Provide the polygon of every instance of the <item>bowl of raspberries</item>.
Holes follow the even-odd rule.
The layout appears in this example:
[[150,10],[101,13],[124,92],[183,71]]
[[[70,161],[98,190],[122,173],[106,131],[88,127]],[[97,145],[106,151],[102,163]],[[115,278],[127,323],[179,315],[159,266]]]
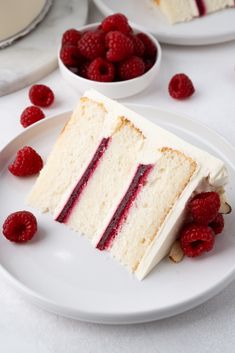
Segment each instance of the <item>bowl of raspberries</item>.
[[117,13],[107,17],[100,23],[91,24],[78,29],[69,29],[63,33],[60,47],[58,53],[58,61],[60,71],[63,77],[76,91],[83,92],[87,89],[93,88],[106,95],[112,98],[122,98],[136,94],[143,90],[153,82],[160,68],[161,56],[161,48],[159,43],[151,34],[143,32],[136,26],[131,26],[128,21],[125,15]]

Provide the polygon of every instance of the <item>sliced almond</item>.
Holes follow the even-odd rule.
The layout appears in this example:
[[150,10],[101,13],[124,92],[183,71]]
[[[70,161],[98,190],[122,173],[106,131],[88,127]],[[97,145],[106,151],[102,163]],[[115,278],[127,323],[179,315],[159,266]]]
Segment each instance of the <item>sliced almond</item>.
[[184,256],[184,253],[180,245],[180,244],[179,240],[176,240],[173,245],[170,251],[169,255],[169,259],[174,262],[177,263],[181,262]]
[[224,214],[230,214],[232,212],[232,208],[227,202],[223,202],[225,203],[222,203],[220,208],[219,213]]

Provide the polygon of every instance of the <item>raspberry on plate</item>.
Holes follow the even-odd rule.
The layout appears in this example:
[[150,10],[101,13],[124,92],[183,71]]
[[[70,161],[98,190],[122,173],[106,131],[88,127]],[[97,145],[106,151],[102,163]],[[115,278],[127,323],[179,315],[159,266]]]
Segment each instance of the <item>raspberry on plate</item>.
[[19,243],[23,243],[28,241],[32,239],[32,238],[35,234],[37,230],[37,221],[35,217],[31,212],[25,211],[19,211],[11,214],[7,217],[3,225],[2,230],[3,234],[8,240]]
[[118,13],[108,16],[102,21],[101,26],[102,30],[107,33],[111,31],[119,31],[125,34],[129,34],[131,30],[127,20],[126,16],[120,13]]
[[195,89],[192,82],[188,76],[182,73],[178,74],[177,74],[172,77],[169,83],[168,90],[171,97],[177,99],[184,99],[190,97],[195,91]]
[[104,37],[103,33],[100,32],[102,31],[89,31],[85,33],[79,41],[78,43],[78,47],[79,53],[87,59],[92,60],[98,57],[101,57],[105,55],[105,50]]
[[118,75],[121,80],[127,80],[132,79],[136,77],[141,76],[145,71],[145,65],[142,59],[136,56],[133,56],[119,63],[118,68]]
[[211,227],[214,232],[215,235],[219,234],[223,231],[224,225],[224,219],[222,214],[218,214],[215,218],[210,224],[209,222],[209,227]]
[[199,224],[206,225],[207,225],[215,219],[219,211],[220,205],[220,198],[218,193],[214,192],[203,192],[198,194],[188,202],[188,209],[194,221]]
[[180,237],[180,244],[183,251],[186,256],[191,257],[195,257],[199,256],[205,252],[208,252],[213,249],[215,238],[212,230],[210,227],[196,224],[190,224],[185,226],[181,232]]
[[20,117],[20,121],[23,127],[25,128],[44,118],[45,118],[45,114],[43,112],[39,107],[34,106],[30,106],[26,108],[25,108],[22,113]]
[[136,35],[139,40],[141,40],[144,45],[145,49],[145,50],[144,54],[145,58],[152,59],[156,59],[157,53],[157,49],[155,45],[151,39],[150,40],[149,36],[144,33],[141,32]]
[[90,64],[87,69],[87,78],[91,80],[103,82],[111,82],[114,80],[115,74],[115,68],[113,64],[109,62],[102,58],[95,58]]
[[60,58],[61,60],[64,64],[66,66],[76,67],[79,62],[81,59],[77,46],[69,45],[64,45],[60,50]]
[[78,42],[79,41],[81,37],[81,33],[78,30],[74,29],[69,29],[63,33],[62,40],[62,46],[70,44],[69,45],[77,46]]
[[33,104],[40,107],[47,107],[51,106],[54,101],[54,94],[52,90],[47,86],[42,84],[36,84],[31,87],[29,91],[29,98],[32,103]]
[[16,157],[12,164],[10,165],[9,165],[8,169],[13,175],[18,176],[27,176],[31,175],[36,174],[41,170],[43,166],[43,162],[42,159],[38,153],[32,148],[28,146],[25,146],[17,152]]
[[129,37],[118,31],[112,31],[108,33],[107,34],[105,38],[105,43],[106,47],[108,50],[106,53],[106,57],[109,61],[114,62],[118,62],[123,60],[129,57],[133,54],[134,50],[134,46],[133,42]]

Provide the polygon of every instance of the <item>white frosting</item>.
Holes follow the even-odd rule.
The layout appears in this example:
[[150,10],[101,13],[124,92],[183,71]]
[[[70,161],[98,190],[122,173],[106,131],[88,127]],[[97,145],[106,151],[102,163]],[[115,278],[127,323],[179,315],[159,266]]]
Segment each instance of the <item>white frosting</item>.
[[0,0],[0,41],[7,39],[25,29],[39,14],[43,8],[47,0]]
[[104,107],[110,115],[111,119],[115,120],[119,117],[124,117],[133,123],[135,127],[142,131],[143,135],[147,138],[148,148],[148,153],[144,155],[143,163],[154,163],[159,156],[156,152],[158,148],[167,147],[179,150],[189,156],[196,162],[198,167],[190,182],[167,217],[161,228],[142,259],[136,271],[137,278],[141,279],[147,275],[151,270],[168,252],[170,247],[174,240],[177,233],[177,229],[181,224],[184,213],[185,205],[195,190],[202,190],[202,183],[207,183],[207,187],[213,189],[223,187],[227,182],[228,176],[227,171],[222,161],[208,153],[188,143],[162,128],[156,125],[122,105],[108,98],[93,90],[89,90],[83,95],[93,100],[102,103]]

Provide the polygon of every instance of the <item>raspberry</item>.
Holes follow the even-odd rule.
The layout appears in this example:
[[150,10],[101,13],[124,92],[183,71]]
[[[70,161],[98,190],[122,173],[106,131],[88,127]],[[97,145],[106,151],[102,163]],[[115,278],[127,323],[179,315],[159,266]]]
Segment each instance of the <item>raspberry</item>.
[[218,213],[220,206],[220,199],[218,193],[214,192],[206,192],[198,194],[188,203],[188,208],[194,221],[199,224],[206,225],[207,225],[214,220]]
[[134,47],[134,55],[141,57],[143,57],[145,51],[145,47],[142,41],[135,35],[131,35],[130,38],[132,39]]
[[67,46],[63,46],[60,51],[60,58],[64,65],[67,66],[76,67],[76,66],[79,62],[81,58],[77,47],[75,46],[69,45],[65,45]]
[[140,76],[144,73],[145,69],[145,65],[142,59],[136,56],[133,56],[129,58],[120,63],[118,67],[118,74],[120,79],[123,80],[127,80],[132,79],[136,77]]
[[8,168],[11,173],[16,176],[27,176],[31,175],[36,174],[41,170],[43,166],[43,162],[42,159],[38,153],[32,148],[28,146],[24,147],[18,151],[16,157],[14,161]]
[[47,86],[42,84],[38,84],[32,86],[29,91],[29,98],[32,103],[33,104],[37,106],[44,107],[48,107],[53,103],[54,99],[54,94],[52,90]]
[[115,74],[115,68],[113,64],[109,62],[102,58],[95,58],[90,64],[87,70],[87,78],[91,80],[103,82],[111,82],[114,80]]
[[190,97],[195,91],[193,84],[189,77],[187,75],[180,73],[182,74],[177,74],[173,76],[169,83],[168,89],[170,96],[176,99],[182,99]]
[[88,62],[85,62],[81,64],[81,65],[78,69],[78,75],[84,78],[88,78],[87,75],[88,68],[90,64],[89,60]]
[[152,59],[147,59],[144,61],[145,65],[145,72],[149,71],[153,66],[155,63],[155,58],[154,60]]
[[180,241],[181,247],[186,256],[191,257],[195,257],[199,256],[203,253],[212,250],[215,240],[212,229],[210,227],[196,224],[190,224],[186,226],[185,226],[182,231],[180,235]]
[[106,17],[102,22],[101,25],[102,30],[107,33],[111,31],[119,31],[123,33],[124,34],[129,34],[130,32],[130,28],[126,16],[120,13],[117,13]]
[[81,33],[78,30],[74,29],[70,29],[63,33],[62,40],[62,46],[70,44],[69,45],[77,46],[78,42],[79,41],[81,37]]
[[146,58],[151,59],[156,59],[157,53],[157,49],[153,41],[144,33],[138,33],[136,36],[143,42],[145,49],[145,50],[144,54]]
[[33,106],[28,106],[30,107],[25,108],[20,117],[20,121],[23,127],[25,128],[44,118],[45,118],[45,114],[43,112],[39,107]]
[[78,43],[78,49],[81,55],[90,60],[92,60],[98,57],[100,57],[104,56],[105,52],[104,37],[103,33],[100,32],[102,31],[89,31],[84,34]]
[[9,240],[14,242],[21,243],[26,242],[32,239],[37,230],[37,221],[35,217],[31,212],[25,211],[19,211],[11,214],[7,217],[3,225],[2,230],[4,236]]
[[133,54],[134,49],[134,45],[132,41],[132,40],[122,33],[118,31],[111,31],[106,35],[105,40],[105,44],[108,50],[106,54],[106,57],[109,61],[114,62],[118,62],[125,59],[129,57]]
[[209,228],[210,226],[213,230],[215,235],[216,235],[222,232],[222,231],[224,227],[224,219],[222,214],[218,214],[215,218],[210,224],[209,222]]

